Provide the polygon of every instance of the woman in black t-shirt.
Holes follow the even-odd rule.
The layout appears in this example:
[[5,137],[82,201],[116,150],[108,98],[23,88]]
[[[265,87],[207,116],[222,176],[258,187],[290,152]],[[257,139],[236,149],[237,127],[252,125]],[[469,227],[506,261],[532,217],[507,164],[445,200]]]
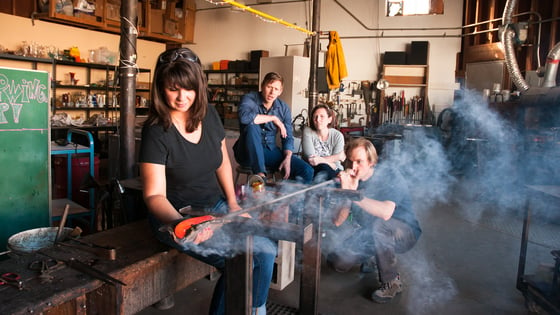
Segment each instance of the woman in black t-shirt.
[[[142,130],[142,140],[140,152],[140,169],[144,187],[143,196],[149,211],[151,225],[159,240],[224,271],[224,257],[242,249],[236,248],[234,231],[223,228],[214,233],[207,230],[200,233],[192,244],[177,243],[168,232],[159,231],[159,227],[181,219],[182,215],[177,209],[189,206],[217,213],[223,213],[241,210],[235,195],[231,165],[225,142],[225,132],[216,110],[208,104],[207,93],[207,83],[198,57],[190,50],[186,48],[167,50],[159,56],[156,66],[151,94],[152,100],[148,117]],[[264,313],[276,251],[276,245],[266,238],[255,236],[254,240],[253,295],[254,312]],[[224,277],[221,277],[216,286],[210,309],[210,314],[224,314]]]

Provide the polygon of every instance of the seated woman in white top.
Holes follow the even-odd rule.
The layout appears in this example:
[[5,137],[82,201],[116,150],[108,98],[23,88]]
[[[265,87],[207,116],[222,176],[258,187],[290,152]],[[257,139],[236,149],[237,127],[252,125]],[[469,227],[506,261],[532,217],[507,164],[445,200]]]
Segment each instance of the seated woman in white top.
[[344,138],[342,133],[336,129],[330,128],[333,118],[333,112],[327,105],[320,104],[312,108],[310,126],[305,128],[303,132],[302,145],[302,156],[314,169],[314,182],[319,182],[325,180],[329,180],[335,177],[339,171],[343,169],[342,163],[345,159],[344,146]]

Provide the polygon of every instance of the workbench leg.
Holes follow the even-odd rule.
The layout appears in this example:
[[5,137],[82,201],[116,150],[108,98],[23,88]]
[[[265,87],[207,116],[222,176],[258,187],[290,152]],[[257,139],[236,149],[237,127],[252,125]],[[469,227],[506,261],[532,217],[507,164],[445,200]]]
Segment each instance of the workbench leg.
[[251,315],[252,307],[253,259],[253,237],[250,235],[246,237],[245,252],[234,257],[226,260],[225,271],[226,280],[225,284],[226,290],[225,294],[226,315]]
[[[318,291],[320,279],[321,265],[320,237],[321,233],[321,214],[323,210],[323,198],[314,195],[310,198],[306,198],[306,205],[305,209],[310,209],[310,211],[304,215],[304,223],[312,223],[312,234],[311,239],[303,244],[303,251],[300,291],[299,314],[318,314]],[[319,210],[315,207],[310,205],[319,205]],[[309,200],[313,203],[308,203]]]
[[521,240],[519,261],[518,268],[516,288],[521,291],[525,294],[527,287],[524,281],[523,282],[523,277],[525,272],[526,258],[528,243],[531,212],[531,207],[527,191],[525,193],[526,197],[525,212]]

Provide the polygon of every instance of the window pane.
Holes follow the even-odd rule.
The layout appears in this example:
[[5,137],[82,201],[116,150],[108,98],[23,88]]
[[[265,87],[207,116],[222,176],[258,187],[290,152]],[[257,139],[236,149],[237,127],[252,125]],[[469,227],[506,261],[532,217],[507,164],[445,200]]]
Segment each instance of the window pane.
[[430,4],[430,0],[404,0],[403,11],[403,15],[429,14]]
[[387,16],[417,15],[438,14],[443,14],[443,0],[387,0]]

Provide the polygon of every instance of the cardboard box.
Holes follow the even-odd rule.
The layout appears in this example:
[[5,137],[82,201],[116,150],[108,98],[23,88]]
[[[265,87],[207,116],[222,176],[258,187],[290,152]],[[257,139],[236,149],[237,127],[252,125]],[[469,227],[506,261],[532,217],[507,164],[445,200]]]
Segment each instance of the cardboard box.
[[164,10],[156,9],[151,9],[150,12],[150,17],[149,26],[150,32],[155,33],[160,33],[160,34],[164,32]]
[[107,3],[106,6],[106,14],[105,18],[108,20],[116,21],[120,21],[120,4]]
[[164,33],[169,35],[174,36],[177,34],[179,29],[178,24],[176,21],[169,19],[165,19],[164,22]]

